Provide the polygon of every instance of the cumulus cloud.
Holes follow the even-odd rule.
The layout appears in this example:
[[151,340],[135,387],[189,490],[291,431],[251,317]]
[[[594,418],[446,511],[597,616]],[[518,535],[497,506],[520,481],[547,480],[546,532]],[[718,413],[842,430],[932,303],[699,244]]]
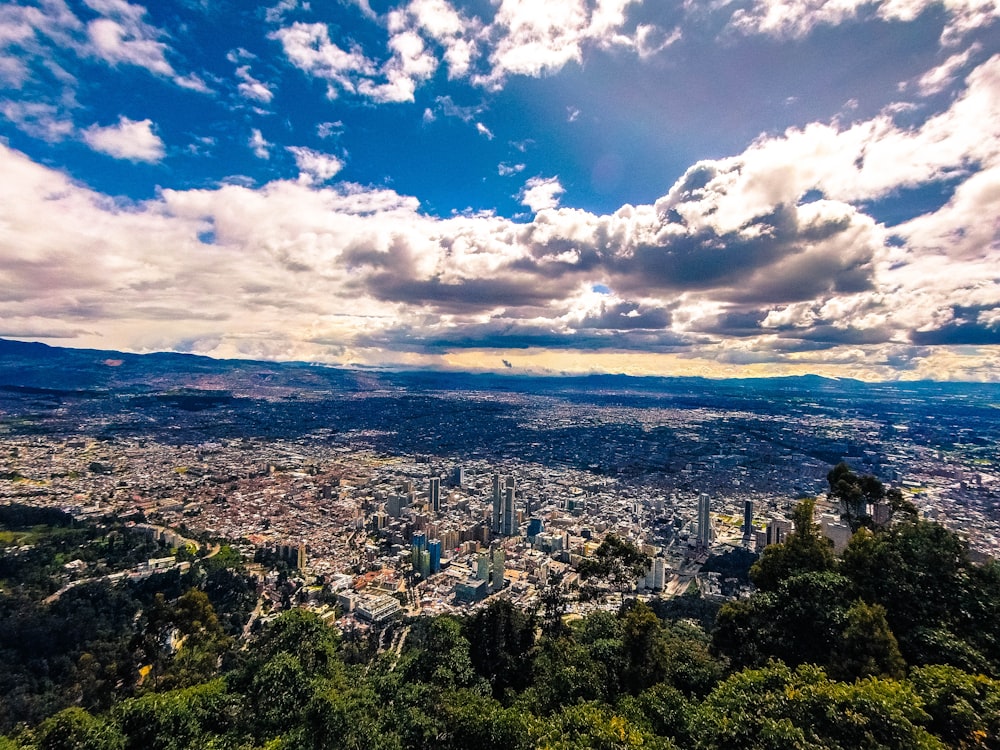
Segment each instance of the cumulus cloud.
[[93,149],[116,158],[136,162],[147,162],[154,163],[160,161],[166,153],[163,142],[153,130],[153,123],[149,119],[134,121],[122,116],[117,124],[105,127],[94,124],[82,132],[83,141]]
[[[945,373],[970,376],[993,360],[969,349],[1000,344],[1000,227],[988,218],[1000,215],[1000,56],[975,66],[944,110],[901,125],[890,110],[845,125],[834,120],[761,137],[740,154],[694,164],[658,200],[601,214],[559,205],[564,189],[557,177],[528,178],[518,197],[533,215],[519,221],[487,213],[438,218],[421,212],[417,199],[389,190],[332,182],[344,168],[342,157],[302,147],[289,148],[302,177],[254,187],[235,185],[199,190],[163,190],[151,200],[126,208],[0,145],[0,247],[6,248],[0,276],[0,318],[28,330],[64,331],[75,343],[136,349],[184,347],[211,354],[295,357],[359,363],[411,356],[411,361],[465,363],[487,350],[525,368],[538,351],[587,351],[598,363],[605,352],[643,352],[692,369],[714,362],[885,376],[904,366],[912,377],[931,374],[931,362]],[[905,189],[931,185],[945,178],[955,185],[942,204],[888,229],[866,212],[866,205]],[[87,142],[121,158],[163,157],[151,122],[122,119],[115,127],[87,129]],[[255,130],[248,143],[265,154],[270,144]]]
[[328,82],[328,96],[335,99],[341,89],[352,93],[356,90],[355,78],[359,75],[373,75],[376,69],[374,63],[366,57],[360,47],[355,45],[347,51],[331,41],[326,24],[294,22],[291,26],[281,28],[272,33],[271,37],[281,42],[285,55],[294,66],[307,73]]
[[550,178],[534,177],[527,181],[519,196],[522,204],[526,206],[535,212],[555,208],[559,203],[559,196],[565,192],[557,177]]
[[317,182],[321,183],[328,181],[338,174],[344,168],[344,162],[339,158],[333,155],[320,152],[308,148],[295,146],[286,148],[293,156],[302,178],[308,183]]
[[814,28],[821,25],[835,25],[873,17],[892,22],[907,22],[912,21],[931,8],[943,6],[948,19],[942,34],[942,43],[948,45],[955,44],[970,30],[988,25],[1000,17],[1000,7],[992,0],[876,0],[776,0],[757,0],[748,8],[739,8],[732,14],[731,25],[743,33],[760,33],[787,38],[801,38],[811,33]]

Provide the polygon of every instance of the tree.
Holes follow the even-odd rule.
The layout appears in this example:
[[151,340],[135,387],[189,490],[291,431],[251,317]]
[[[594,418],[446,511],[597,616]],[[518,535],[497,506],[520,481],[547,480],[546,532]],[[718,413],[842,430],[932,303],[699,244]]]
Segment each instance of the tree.
[[[867,505],[883,501],[886,497],[885,487],[875,476],[868,474],[859,476],[852,471],[848,464],[840,462],[827,475],[830,497],[840,502],[844,517],[855,531],[862,525],[871,525],[872,521],[871,517],[867,512]],[[892,498],[902,510],[904,506],[901,494]]]
[[904,675],[905,663],[899,649],[897,641],[888,624],[884,607],[877,604],[870,605],[861,600],[856,600],[846,612],[846,625],[829,663],[830,672],[839,679],[848,680],[876,676],[900,678]]
[[626,587],[630,587],[634,581],[645,574],[651,562],[650,558],[646,555],[633,543],[614,534],[608,534],[596,550],[593,557],[583,559],[576,568],[582,580],[597,577],[605,578],[619,589],[623,600]]
[[478,673],[489,680],[495,696],[500,697],[507,688],[524,689],[530,676],[530,656],[534,645],[536,625],[535,619],[506,599],[494,599],[489,605],[473,614],[465,623],[462,629],[469,643],[469,655],[473,666]]
[[813,520],[815,501],[810,498],[799,503],[792,512],[794,530],[786,539],[784,543],[771,545],[765,548],[760,558],[750,569],[750,577],[758,588],[765,591],[773,591],[786,579],[801,573],[832,571],[835,567],[832,542],[822,535],[819,527]]

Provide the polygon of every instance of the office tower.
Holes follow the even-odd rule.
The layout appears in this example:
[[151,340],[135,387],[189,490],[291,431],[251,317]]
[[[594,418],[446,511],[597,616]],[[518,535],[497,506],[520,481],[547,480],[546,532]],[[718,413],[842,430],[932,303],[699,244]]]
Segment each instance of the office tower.
[[297,548],[296,565],[299,571],[304,571],[306,567],[307,555],[306,547],[305,543],[300,543]]
[[452,472],[451,479],[452,486],[463,487],[465,482],[465,477],[464,468],[461,466],[455,466]]
[[503,506],[502,529],[503,536],[513,536],[517,529],[515,509],[515,491],[512,478],[509,477]]
[[419,564],[417,566],[422,577],[427,578],[431,572],[431,561],[429,551],[425,549],[420,552],[419,557]]
[[662,590],[665,585],[666,562],[661,556],[653,559],[653,570],[654,574],[653,583],[654,583],[653,588],[657,590]]
[[529,540],[541,533],[544,529],[543,519],[537,518],[531,518],[528,522],[527,535]]
[[744,537],[749,537],[753,531],[753,500],[746,500],[744,504],[744,516],[743,531]]
[[412,535],[411,540],[411,551],[414,568],[420,570],[421,553],[425,551],[427,546],[427,539],[425,534],[421,532],[417,532]]
[[387,511],[389,515],[394,518],[398,518],[401,517],[403,509],[409,506],[409,500],[408,496],[400,494],[395,494],[390,496],[387,502]]
[[429,485],[429,501],[430,509],[435,513],[440,512],[440,477],[431,477]]
[[478,554],[477,561],[477,571],[476,576],[478,580],[489,581],[490,575],[490,556],[487,551],[483,551]]
[[701,548],[708,549],[711,539],[710,514],[710,500],[708,494],[703,493],[699,495],[698,506],[698,540]]
[[442,541],[438,539],[430,539],[427,544],[427,550],[429,554],[430,564],[430,572],[435,573],[439,572],[441,568],[441,561]]
[[788,535],[792,530],[792,522],[787,520],[774,518],[768,523],[766,531],[766,545],[784,543]]
[[505,552],[502,546],[498,545],[491,550],[492,584],[492,589],[495,593],[503,588],[505,571]]
[[493,506],[492,531],[496,534],[501,533],[502,493],[502,486],[499,474],[494,473],[493,476]]

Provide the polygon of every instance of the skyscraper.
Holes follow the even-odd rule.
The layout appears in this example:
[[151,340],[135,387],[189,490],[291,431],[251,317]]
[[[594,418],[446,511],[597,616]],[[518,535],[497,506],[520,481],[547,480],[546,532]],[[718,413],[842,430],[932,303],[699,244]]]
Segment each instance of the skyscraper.
[[744,504],[744,512],[743,535],[748,538],[753,532],[753,500],[746,500]]
[[698,508],[698,537],[699,545],[706,550],[709,546],[711,539],[710,512],[710,500],[708,494],[703,493],[699,495]]
[[439,572],[441,568],[441,558],[442,542],[438,539],[430,539],[427,544],[427,550],[429,554],[430,562],[430,572],[435,573]]
[[515,495],[515,490],[512,477],[508,479],[503,507],[502,526],[502,532],[503,536],[514,536],[516,528]]
[[429,502],[430,508],[435,514],[440,512],[440,477],[431,477],[429,485]]
[[493,507],[492,530],[495,534],[499,534],[501,530],[502,500],[503,501],[501,478],[499,474],[493,473]]
[[492,584],[492,590],[496,592],[502,589],[504,584],[505,568],[505,552],[503,546],[497,545],[491,550]]

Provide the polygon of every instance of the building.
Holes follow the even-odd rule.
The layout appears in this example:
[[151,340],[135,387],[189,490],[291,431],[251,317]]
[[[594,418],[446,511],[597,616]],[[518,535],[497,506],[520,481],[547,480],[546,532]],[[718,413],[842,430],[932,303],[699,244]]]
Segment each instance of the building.
[[430,573],[440,573],[441,566],[442,541],[439,539],[430,539],[427,544],[427,551],[429,555],[429,561]]
[[505,568],[505,551],[502,546],[498,545],[492,549],[490,554],[491,564],[492,592],[500,591],[504,586]]
[[710,499],[708,494],[704,493],[699,495],[698,504],[698,540],[699,546],[706,549],[710,546],[711,538],[710,507]]
[[412,562],[415,569],[420,570],[421,566],[421,554],[427,550],[427,542],[426,535],[422,532],[417,532],[412,535],[411,542],[411,548]]
[[440,512],[440,477],[431,477],[429,484],[429,502],[430,510],[436,513]]
[[491,566],[489,553],[485,551],[482,551],[478,554],[477,559],[476,578],[479,580],[489,582],[490,578],[490,572]]
[[666,561],[661,557],[654,557],[651,561],[651,563],[644,580],[638,582],[645,585],[648,590],[663,590],[665,583]]
[[743,532],[744,538],[749,538],[753,532],[753,500],[746,500],[744,503],[744,513]]
[[788,536],[792,531],[793,526],[791,521],[784,519],[772,518],[767,525],[765,536],[766,545],[784,543]]
[[838,517],[831,514],[824,514],[820,516],[819,524],[822,534],[832,541],[835,554],[841,554],[847,546],[852,536],[852,532],[849,526]]
[[374,624],[380,624],[397,615],[402,609],[401,605],[395,598],[385,595],[370,595],[355,603],[355,612],[359,618]]
[[487,581],[470,578],[457,583],[454,590],[455,598],[457,603],[473,603],[485,599],[489,592],[489,586]]
[[494,472],[492,479],[493,487],[492,501],[493,499],[492,514],[492,530],[494,534],[501,534],[501,528],[502,507],[503,497],[503,488],[500,475]]
[[508,483],[505,489],[505,495],[503,507],[501,534],[506,537],[514,536],[517,532],[517,528],[515,506],[515,490],[513,477],[508,477]]

